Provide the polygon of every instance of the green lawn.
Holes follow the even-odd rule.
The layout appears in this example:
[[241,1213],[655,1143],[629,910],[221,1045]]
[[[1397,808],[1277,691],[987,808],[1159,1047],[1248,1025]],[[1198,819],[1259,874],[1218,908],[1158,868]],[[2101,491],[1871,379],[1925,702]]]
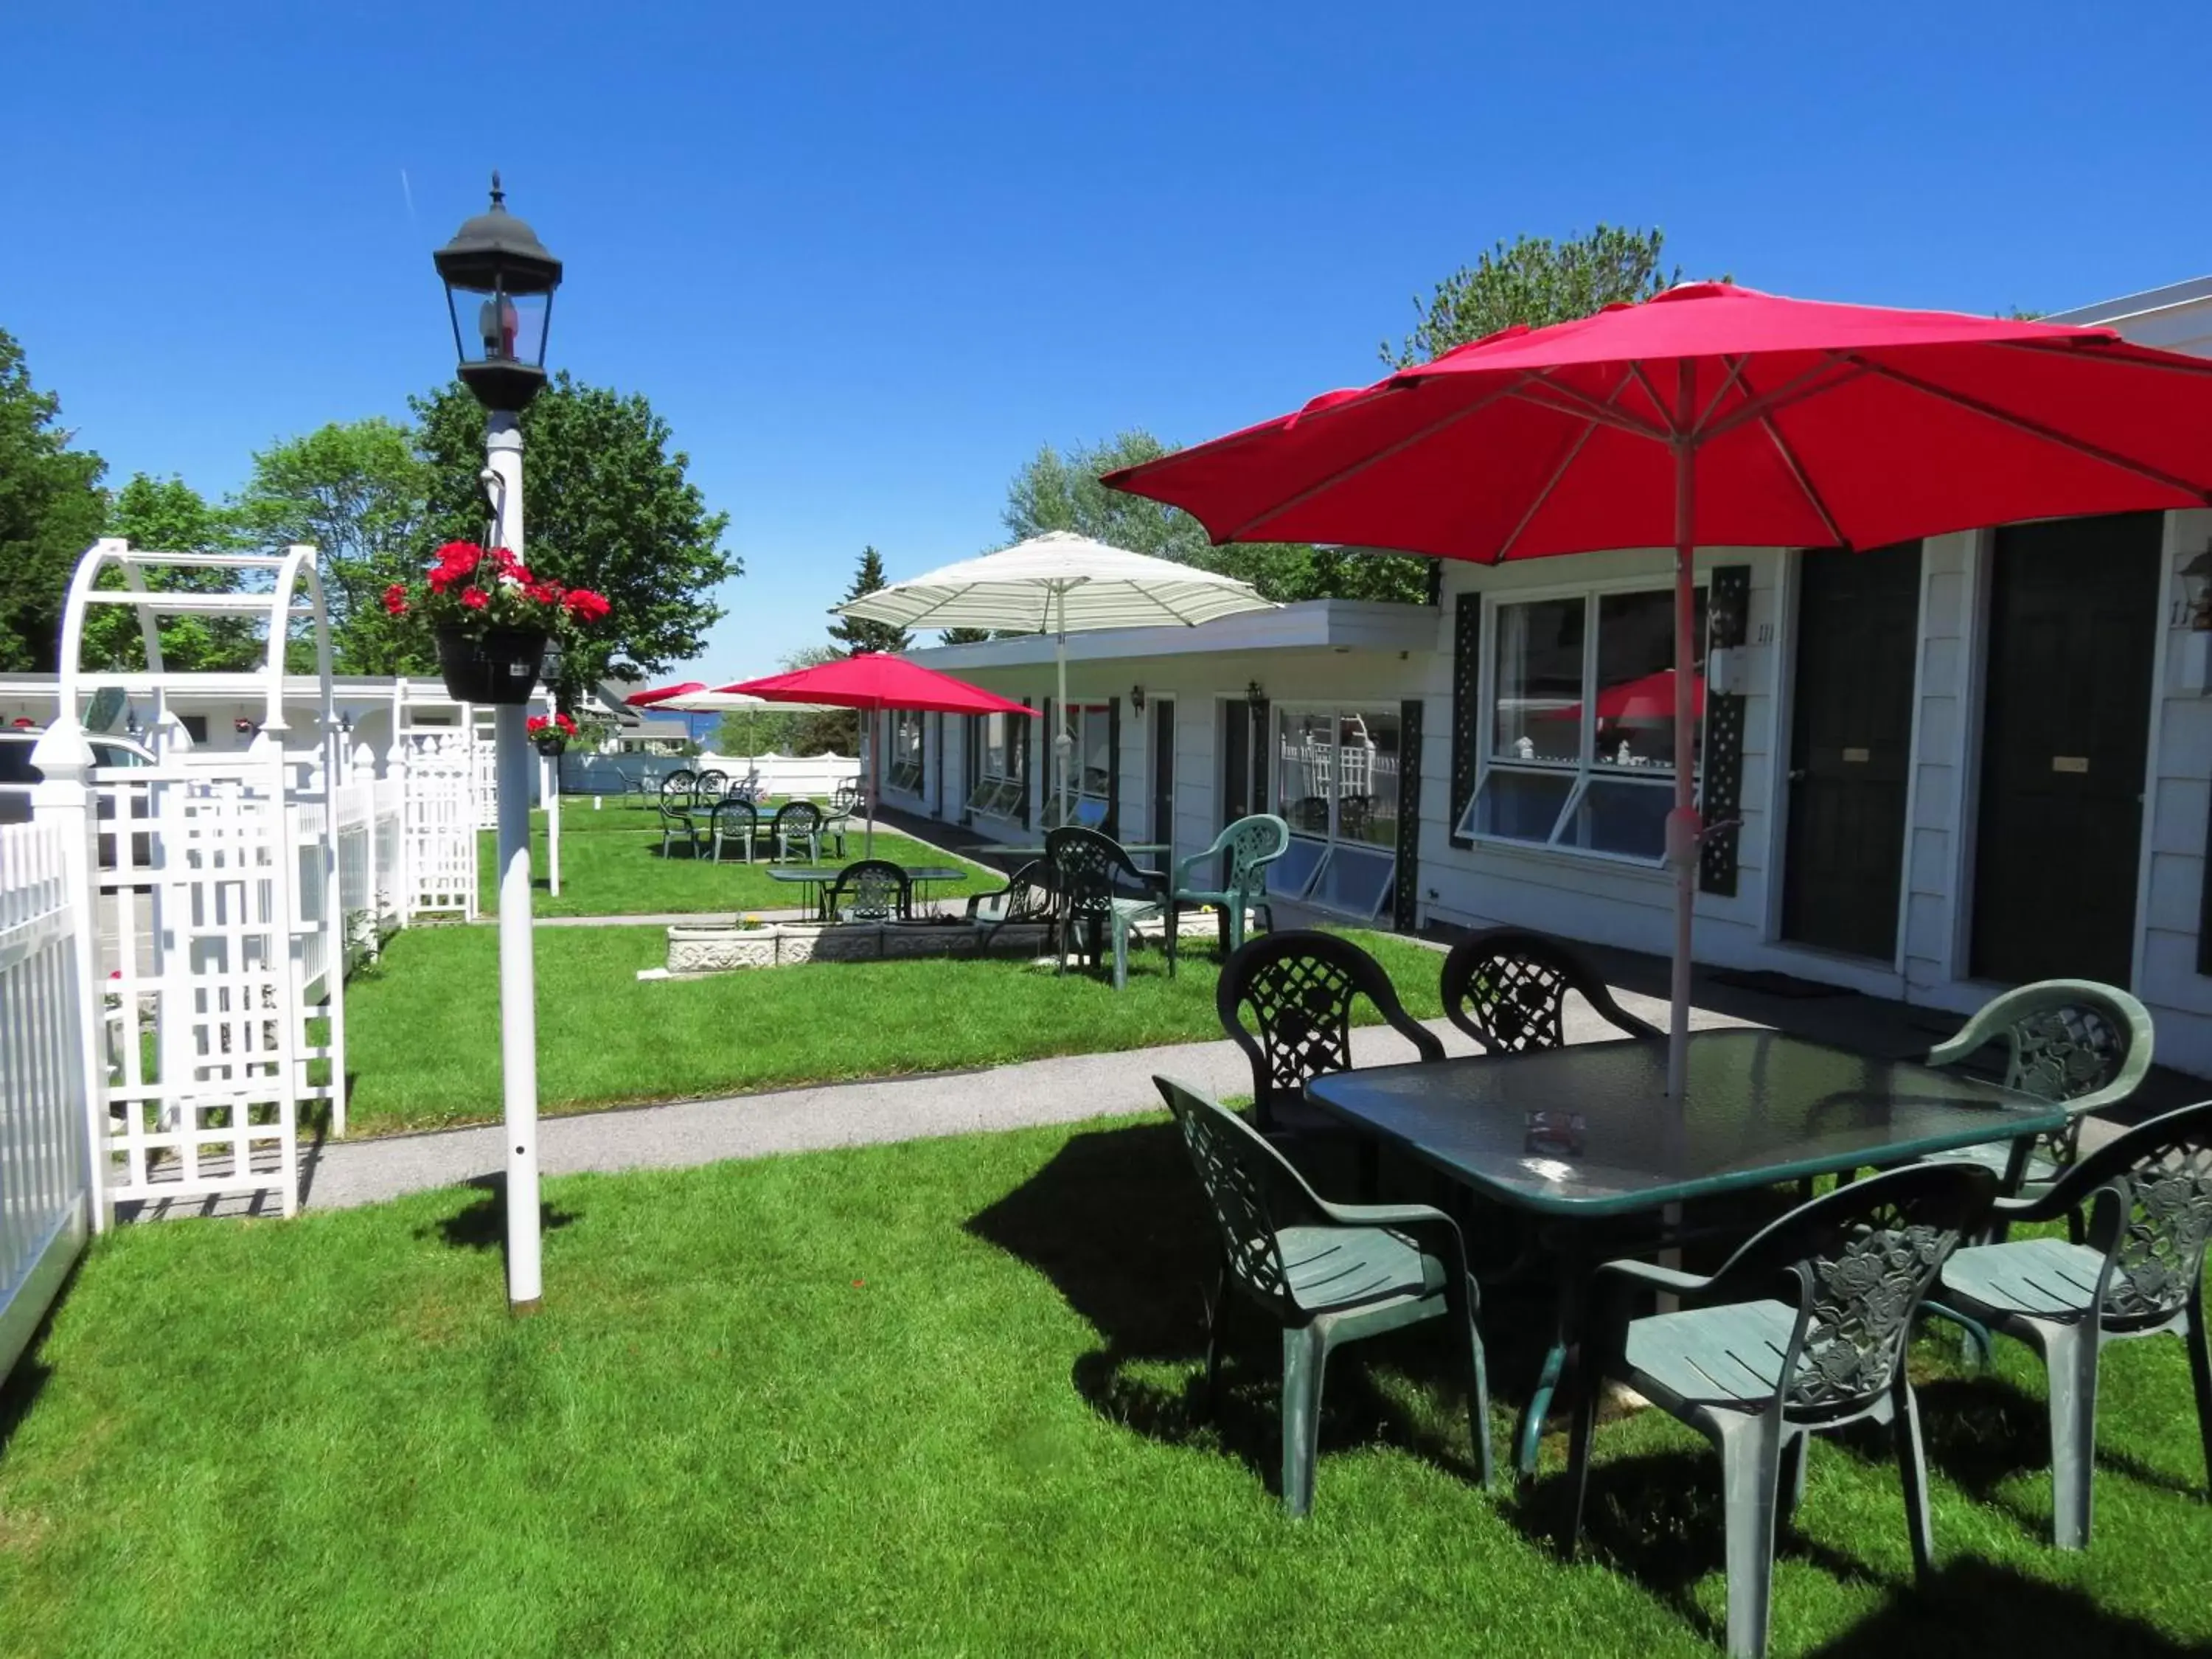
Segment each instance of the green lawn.
[[[1211,941],[1194,944],[1170,981],[1158,951],[1134,952],[1127,990],[1116,994],[1101,975],[1055,973],[1012,955],[804,965],[680,981],[638,981],[635,971],[665,961],[660,927],[538,928],[536,939],[540,1102],[547,1110],[745,1091],[802,1083],[986,1066],[1054,1054],[1103,1052],[1220,1036],[1213,1000],[1217,973]],[[357,974],[347,987],[349,1128],[364,1133],[495,1119],[501,1109],[496,1024],[498,934],[492,927],[408,929],[388,941],[381,964]],[[1361,933],[1359,941],[1383,961],[1412,1011],[1424,1018],[1439,1013],[1437,954],[1398,939]]]
[[[562,816],[562,893],[556,898],[548,890],[548,853],[543,812],[532,812],[534,914],[548,916],[647,915],[670,913],[729,913],[798,908],[804,889],[770,879],[763,842],[754,864],[747,865],[729,848],[722,862],[690,856],[678,846],[663,860],[658,815],[612,802],[595,813],[586,799],[565,799]],[[879,830],[874,839],[875,855],[906,865],[963,865],[973,872],[967,884],[933,887],[932,896],[948,896],[997,887],[1000,875],[911,839]],[[480,908],[487,915],[497,909],[496,836],[484,831],[479,836]],[[856,829],[847,836],[846,861],[861,858],[861,836]],[[836,862],[833,847],[823,847],[823,861]]]
[[[1217,1251],[1170,1128],[1143,1120],[548,1183],[544,1310],[522,1321],[503,1311],[495,1200],[466,1188],[290,1222],[193,1221],[122,1229],[100,1243],[0,1401],[0,1650],[11,1654],[854,1654],[1577,1656],[1707,1659],[1723,1595],[1716,1460],[1656,1412],[1601,1428],[1590,1548],[1570,1568],[1543,1541],[1558,1498],[1559,1443],[1528,1496],[1476,1490],[1446,1354],[1424,1331],[1362,1344],[1333,1366],[1314,1516],[1290,1522],[1272,1498],[1276,1346],[1255,1332],[1218,1419],[1199,1410],[1200,1281]],[[1934,1473],[1937,1583],[1915,1592],[1894,1474],[1879,1439],[1814,1445],[1806,1504],[1783,1544],[1775,1592],[1776,1655],[2184,1655],[2212,1647],[2212,1542],[2183,1352],[2172,1341],[2123,1344],[2106,1356],[2095,1542],[2086,1554],[2051,1552],[2040,1373],[2009,1344],[1988,1380],[1951,1376],[1947,1340],[1916,1350]],[[1488,1313],[1502,1449],[1509,1400],[1525,1380],[1534,1309],[1493,1297]]]

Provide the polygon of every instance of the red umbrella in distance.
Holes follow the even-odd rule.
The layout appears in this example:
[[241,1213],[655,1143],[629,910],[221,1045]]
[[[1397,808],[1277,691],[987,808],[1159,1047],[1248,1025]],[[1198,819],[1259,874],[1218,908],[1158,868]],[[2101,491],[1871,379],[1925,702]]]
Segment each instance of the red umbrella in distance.
[[[1675,718],[1674,670],[1669,668],[1601,689],[1596,700],[1597,719],[1606,724],[1656,725]],[[1702,673],[1692,676],[1692,718],[1702,719],[1705,711],[1705,684]],[[1539,712],[1537,718],[1580,719],[1583,705],[1580,701]]]
[[[890,708],[966,714],[1030,714],[1030,708],[969,684],[884,653],[861,653],[807,668],[714,689],[725,692],[757,696],[768,701],[848,707],[868,712]],[[863,856],[872,856],[872,809],[879,778],[879,743],[869,743],[872,776],[866,799]]]
[[1192,512],[1215,540],[1309,541],[1409,551],[1480,562],[1602,550],[1671,545],[1676,563],[1675,799],[1666,836],[1677,902],[1668,1091],[1679,1097],[1684,1081],[1698,821],[1692,784],[1694,546],[1870,546],[2021,519],[2203,506],[2212,500],[2212,362],[2128,344],[2110,330],[1794,300],[1708,282],[1540,330],[1515,325],[1359,390],[1326,393],[1297,412],[1107,477],[1105,483]]

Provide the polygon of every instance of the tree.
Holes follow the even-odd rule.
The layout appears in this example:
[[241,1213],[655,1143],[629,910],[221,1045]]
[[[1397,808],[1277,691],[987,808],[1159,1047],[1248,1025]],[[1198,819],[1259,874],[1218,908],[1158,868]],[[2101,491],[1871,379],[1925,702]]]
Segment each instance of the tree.
[[1047,444],[1011,481],[1002,522],[1017,540],[1051,531],[1071,531],[1105,544],[1218,572],[1250,582],[1266,598],[1285,602],[1332,597],[1424,602],[1428,590],[1427,562],[1403,556],[1349,553],[1297,544],[1234,543],[1213,546],[1199,522],[1177,508],[1108,488],[1098,481],[1103,473],[1160,458],[1174,447],[1139,428],[1124,433],[1104,443],[1060,452]]
[[[829,635],[848,655],[863,653],[897,653],[908,649],[913,642],[911,635],[896,624],[844,617],[830,627]],[[853,584],[843,597],[848,602],[887,586],[881,555],[871,544],[863,548]]]
[[0,670],[51,672],[56,668],[61,612],[70,577],[80,557],[100,533],[107,509],[100,485],[106,463],[95,453],[71,447],[73,434],[59,427],[59,399],[33,385],[21,348],[10,334],[0,329]]
[[1590,234],[1559,241],[1522,235],[1510,245],[1503,241],[1438,284],[1425,307],[1415,301],[1419,318],[1413,332],[1395,349],[1386,342],[1380,349],[1384,361],[1400,368],[1431,360],[1453,348],[1517,324],[1537,328],[1592,314],[1608,304],[1648,300],[1680,278],[1680,270],[1662,269],[1663,233],[1613,228],[1600,222]]
[[[210,503],[181,477],[157,478],[140,471],[112,495],[103,533],[125,539],[135,549],[171,552],[234,552],[241,545],[236,515],[227,507]],[[258,666],[264,659],[265,645],[258,626],[251,618],[186,615],[165,617],[159,622],[163,666],[167,670],[190,672],[235,671]],[[130,607],[100,607],[87,617],[83,652],[86,665],[118,669],[141,669],[147,663],[137,612]],[[240,586],[236,571],[180,566],[155,568],[148,573],[149,586],[159,590],[215,592],[234,592]],[[122,586],[118,572],[106,573],[101,586]]]
[[[741,561],[720,545],[728,515],[708,511],[702,492],[687,477],[689,456],[670,449],[671,428],[644,397],[580,384],[563,371],[524,414],[526,563],[564,585],[596,589],[610,599],[612,616],[563,655],[557,689],[562,707],[570,707],[620,659],[649,676],[702,654],[707,629],[724,613],[710,597],[715,586],[742,574]],[[483,465],[484,414],[471,393],[456,381],[410,402],[419,423],[416,447],[429,471],[427,542],[483,538],[487,514],[477,477]]]
[[428,470],[417,457],[409,428],[382,417],[325,424],[313,432],[276,443],[253,456],[252,474],[234,509],[243,535],[270,551],[296,543],[313,544],[320,552],[337,669],[360,674],[425,673],[435,670],[435,652],[422,630],[386,613],[380,599],[387,585],[417,574],[427,560]]

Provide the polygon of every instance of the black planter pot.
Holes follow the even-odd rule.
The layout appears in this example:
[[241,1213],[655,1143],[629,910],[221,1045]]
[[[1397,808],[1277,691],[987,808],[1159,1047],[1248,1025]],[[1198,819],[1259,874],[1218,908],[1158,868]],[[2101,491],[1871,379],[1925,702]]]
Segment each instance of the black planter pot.
[[491,627],[479,634],[459,625],[445,624],[436,629],[436,644],[443,679],[450,696],[473,703],[519,705],[528,703],[538,681],[549,641],[549,634],[540,630]]
[[538,753],[550,757],[557,757],[564,752],[568,741],[567,734],[557,732],[533,734],[532,740]]

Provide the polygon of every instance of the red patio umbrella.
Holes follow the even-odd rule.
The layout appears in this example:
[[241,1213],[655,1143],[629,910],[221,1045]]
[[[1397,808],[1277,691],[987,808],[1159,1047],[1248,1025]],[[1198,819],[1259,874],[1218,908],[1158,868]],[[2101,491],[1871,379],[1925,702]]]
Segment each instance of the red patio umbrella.
[[1327,393],[1292,414],[1107,477],[1105,483],[1192,512],[1216,540],[1320,541],[1481,562],[1622,548],[1672,546],[1676,560],[1675,806],[1668,822],[1667,857],[1677,885],[1668,1092],[1680,1095],[1686,1055],[1696,848],[1701,835],[1692,783],[1694,546],[1878,546],[1913,538],[2030,518],[2200,506],[2212,501],[2212,362],[2127,344],[2110,330],[1792,300],[1723,283],[1697,283],[1551,328],[1511,327],[1362,389]]
[[[974,685],[885,653],[860,653],[804,669],[716,688],[720,691],[753,696],[769,701],[848,707],[870,713],[889,708],[967,714],[1030,714],[1030,709]],[[869,743],[872,776],[866,797],[864,857],[872,854],[872,809],[879,781],[879,743]]]
[[[1674,670],[1668,668],[1601,689],[1596,700],[1597,719],[1605,724],[1656,725],[1675,718]],[[1702,719],[1705,711],[1705,682],[1702,673],[1691,676],[1692,718]],[[1580,701],[1539,712],[1538,718],[1580,719],[1583,706]]]
[[707,690],[702,682],[690,681],[655,688],[642,690],[628,695],[623,698],[626,705],[636,707],[650,707],[674,698],[690,695]]

